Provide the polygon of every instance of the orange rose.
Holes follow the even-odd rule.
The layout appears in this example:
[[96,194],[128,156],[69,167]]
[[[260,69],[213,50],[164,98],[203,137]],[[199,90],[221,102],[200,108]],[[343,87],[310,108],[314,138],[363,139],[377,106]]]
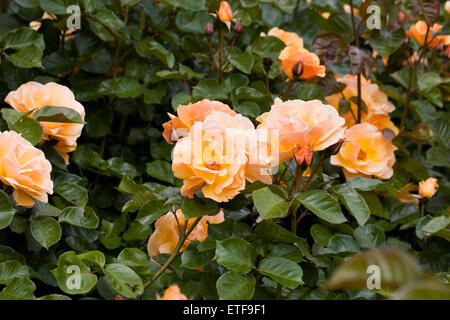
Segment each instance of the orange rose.
[[[367,107],[369,113],[362,112],[361,117],[362,122],[367,122],[374,125],[379,129],[382,130],[386,128],[390,129],[397,135],[399,132],[398,128],[392,123],[388,114],[394,110],[395,110],[395,106],[389,101],[387,95],[380,91],[378,85],[374,84],[362,77],[361,86],[361,92],[362,100]],[[339,99],[344,98],[351,103],[351,109],[346,114],[342,115],[346,121],[345,126],[350,127],[356,124],[355,118],[357,117],[357,104],[349,100],[352,97],[357,97],[357,80],[356,76],[346,75],[345,76],[337,79],[337,81],[345,84],[346,88],[341,93],[337,93],[326,97],[327,102],[338,110],[339,110]]]
[[[186,222],[186,219],[179,208],[176,212],[176,219],[174,214],[170,212],[160,217],[155,224],[155,230],[148,240],[148,252],[150,256],[156,256],[160,254],[170,254],[174,252],[180,237],[177,220],[183,227]],[[181,249],[182,252],[191,242],[196,240],[202,242],[208,237],[208,224],[220,224],[225,220],[222,209],[216,216],[204,216],[193,230],[184,243]],[[188,229],[194,223],[195,219],[187,219]]]
[[293,78],[293,74],[292,69],[297,63],[301,62],[303,66],[303,70],[299,76],[299,79],[308,79],[312,78],[316,76],[321,77],[325,77],[326,67],[320,64],[320,60],[318,56],[314,54],[303,48],[294,46],[288,46],[281,51],[279,58],[281,65],[286,75],[292,80]]
[[[268,32],[268,36],[273,36],[278,38],[283,41],[286,45],[287,46],[295,46],[301,48],[303,48],[303,40],[297,33],[293,32],[288,32],[276,27],[274,27]],[[265,36],[264,32],[260,35]]]
[[330,161],[332,165],[341,166],[347,179],[357,175],[364,177],[370,177],[374,176],[383,179],[389,179],[393,173],[392,167],[395,162],[395,156],[394,152],[397,148],[389,141],[384,138],[378,128],[368,123],[362,123],[345,130],[345,141],[337,154],[331,157]]
[[42,151],[36,148],[19,134],[13,131],[0,132],[0,180],[6,185],[14,187],[13,197],[17,204],[28,208],[34,206],[33,198],[43,202],[47,202],[48,198],[47,194],[53,194],[53,183],[50,178],[50,174],[52,167]]
[[280,161],[284,161],[293,157],[293,153],[300,147],[309,147],[315,151],[323,150],[339,141],[344,135],[344,130],[343,126],[345,121],[332,106],[323,104],[320,100],[307,101],[297,100],[290,100],[285,102],[277,98],[274,103],[270,111],[261,115],[257,120],[261,123],[257,129],[273,130],[277,130],[279,135],[279,144],[278,148]]
[[419,182],[419,195],[422,197],[430,198],[436,193],[439,186],[437,183],[438,179],[430,177],[427,180]]
[[180,289],[178,285],[173,285],[171,286],[165,290],[163,297],[157,299],[160,300],[188,300],[186,296],[183,294],[182,294]]
[[218,16],[221,22],[226,23],[231,21],[233,17],[233,14],[230,5],[227,1],[221,1],[219,10],[217,13]]
[[[250,144],[248,137],[254,135],[256,131],[251,121],[241,115],[232,116],[227,113],[214,111],[202,122],[196,122],[190,131],[188,136],[179,140],[174,148],[172,168],[175,177],[185,180],[181,192],[182,196],[191,197],[201,188],[204,196],[219,202],[226,202],[234,197],[245,188],[246,180],[258,179],[266,183],[271,183],[271,177],[263,174],[257,174],[260,157],[253,155],[249,155],[249,150],[255,150],[254,146]],[[267,165],[270,161],[265,157],[261,157],[262,165]]]
[[[71,90],[66,87],[53,82],[48,83],[44,85],[36,82],[29,82],[22,85],[15,91],[10,92],[4,100],[16,110],[24,113],[47,106],[64,107],[72,109],[79,113],[84,121],[85,113],[84,107],[76,100]],[[43,128],[44,134],[44,140],[57,140],[60,149],[56,148],[68,164],[68,155],[63,149],[67,151],[73,151],[76,147],[76,140],[81,135],[83,124],[75,123],[40,122]],[[62,144],[66,148],[61,148]]]
[[212,101],[205,99],[196,103],[187,105],[180,105],[177,109],[177,113],[178,117],[168,113],[171,120],[163,124],[164,131],[163,134],[164,139],[170,144],[182,137],[186,136],[189,132],[190,128],[194,125],[195,122],[202,121],[215,110],[232,115],[236,115],[235,111],[231,110],[229,106],[218,101]]
[[[428,47],[435,48],[441,41],[444,46],[450,45],[450,36],[446,35],[438,35],[433,38],[433,34],[437,33],[442,27],[442,26],[436,23],[431,27],[429,32],[427,38]],[[408,32],[408,34],[412,36],[420,45],[424,45],[427,27],[427,23],[424,21],[418,21],[416,24],[411,26]]]

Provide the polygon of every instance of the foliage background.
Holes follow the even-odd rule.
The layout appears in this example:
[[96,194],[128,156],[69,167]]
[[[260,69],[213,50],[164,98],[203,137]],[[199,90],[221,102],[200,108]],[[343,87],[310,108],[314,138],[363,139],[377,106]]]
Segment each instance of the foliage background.
[[[256,224],[259,214],[252,202],[252,193],[258,186],[252,186],[224,206],[226,222],[209,226],[209,238],[202,243],[194,243],[169,266],[173,272],[164,274],[149,287],[143,287],[159,269],[158,263],[149,261],[146,245],[156,219],[170,210],[171,205],[181,206],[183,200],[178,192],[183,182],[174,178],[171,169],[171,147],[162,139],[162,125],[177,106],[205,98],[223,101],[252,120],[269,109],[285,77],[276,59],[285,44],[273,37],[261,38],[260,34],[275,26],[301,35],[308,50],[316,36],[331,31],[354,41],[350,15],[342,9],[349,1],[231,0],[235,21],[241,21],[244,29],[229,56],[230,63],[220,84],[210,66],[208,39],[204,34],[205,26],[219,6],[219,1],[191,0],[171,0],[158,2],[151,0],[3,0],[0,6],[0,98],[2,109],[10,108],[4,101],[5,95],[27,81],[56,82],[68,86],[86,109],[87,124],[67,167],[52,148],[44,148],[47,158],[52,162],[55,191],[48,204],[38,203],[33,209],[13,208],[8,198],[2,195],[0,210],[0,298],[50,299],[79,298],[114,299],[118,294],[126,298],[153,299],[171,284],[177,283],[185,295],[198,299],[378,299],[391,296],[392,290],[371,291],[364,288],[367,275],[360,272],[355,289],[344,289],[338,278],[333,279],[337,291],[325,291],[323,287],[337,266],[349,255],[368,249],[392,246],[407,251],[417,259],[419,264],[400,254],[393,258],[384,252],[376,256],[392,266],[393,289],[413,280],[420,280],[408,294],[422,294],[424,272],[440,279],[424,285],[440,298],[449,296],[443,283],[447,282],[450,257],[448,242],[449,234],[449,103],[450,91],[448,55],[429,49],[426,58],[438,61],[414,74],[410,109],[404,126],[413,134],[417,124],[425,122],[434,133],[434,138],[426,141],[404,137],[397,139],[395,175],[385,183],[355,179],[349,190],[336,195],[347,221],[337,224],[308,213],[302,220],[295,234],[290,231],[290,220],[283,218],[268,219]],[[421,16],[413,11],[421,3],[432,6],[434,1],[378,1],[385,19],[388,10],[394,18],[400,10],[406,15],[404,21],[382,21],[382,32],[361,29],[360,47],[371,56],[374,49],[380,53],[374,60],[372,78],[398,107],[391,117],[399,125],[408,90],[409,71],[402,63],[405,59],[404,50],[417,51],[419,46],[412,41],[406,49],[405,32]],[[416,183],[431,176],[439,178],[439,191],[425,204],[423,216],[416,206],[380,194],[394,194],[409,182]],[[315,81],[295,85],[292,98],[324,100],[330,89],[329,83]],[[317,190],[328,186],[321,181],[334,180],[334,185],[346,183],[339,169],[326,163],[315,184]],[[81,30],[66,33],[67,6],[78,3],[81,8]],[[78,265],[82,272],[82,286],[79,290],[67,288],[67,265]],[[339,63],[326,67],[340,76],[351,72],[347,56]],[[264,58],[274,59],[268,74],[272,88],[270,94],[266,92]],[[448,15],[441,0],[439,21],[448,35]],[[40,20],[45,11],[56,18],[43,20],[38,31],[29,29],[29,22]],[[360,224],[351,214],[364,214],[368,209],[370,216]],[[218,22],[211,39],[214,49],[218,46]],[[348,203],[342,194],[353,195],[358,200]],[[8,130],[8,122],[1,120],[1,130]],[[230,42],[235,33],[226,32],[226,41]],[[169,256],[160,255],[156,262],[163,263]],[[331,14],[327,20],[322,15],[325,11]],[[396,266],[404,271],[395,274]],[[390,60],[384,66],[382,57]],[[240,256],[244,261],[234,265]],[[333,207],[325,210],[333,215]],[[354,1],[357,8],[362,1]]]

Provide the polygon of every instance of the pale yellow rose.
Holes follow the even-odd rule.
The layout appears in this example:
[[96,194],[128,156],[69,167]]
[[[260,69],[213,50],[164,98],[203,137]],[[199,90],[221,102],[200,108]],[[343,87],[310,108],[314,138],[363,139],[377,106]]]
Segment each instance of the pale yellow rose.
[[204,196],[219,202],[226,202],[234,197],[245,188],[246,180],[252,181],[256,179],[271,184],[271,177],[260,173],[265,170],[259,167],[268,165],[269,160],[265,157],[257,157],[249,154],[250,150],[254,150],[253,141],[249,141],[249,137],[254,135],[256,131],[251,121],[241,115],[233,116],[227,113],[215,111],[206,117],[204,122],[196,122],[190,131],[188,136],[179,140],[174,149],[172,167],[175,177],[185,181],[181,191],[182,196],[191,197],[201,188]]
[[[389,101],[387,95],[379,89],[378,85],[374,84],[362,77],[361,86],[361,94],[362,100],[367,107],[369,113],[362,112],[361,117],[362,122],[367,122],[374,125],[379,129],[382,130],[386,128],[390,129],[397,135],[399,132],[398,128],[393,124],[388,114],[395,110],[395,106]],[[357,86],[357,76],[346,75],[345,76],[337,79],[337,81],[346,85],[346,88],[341,93],[337,93],[326,97],[327,102],[338,110],[339,110],[339,100],[344,97],[348,102],[351,97],[358,97]],[[357,112],[357,103],[350,101],[351,106],[350,109],[346,114],[342,115],[346,121],[345,126],[350,127],[356,124]]]
[[427,180],[419,182],[419,195],[422,197],[430,198],[437,192],[437,188],[440,186],[436,183],[439,181],[435,178],[430,177]]
[[186,296],[183,294],[182,294],[180,289],[178,285],[172,285],[166,289],[163,296],[160,298],[157,299],[159,300],[188,300]]
[[[46,106],[63,107],[72,109],[79,113],[83,121],[85,117],[85,111],[83,106],[77,101],[70,89],[62,85],[52,82],[43,85],[36,82],[27,82],[14,91],[10,92],[4,100],[15,109],[23,113],[40,109]],[[82,131],[83,124],[77,123],[40,122],[43,128],[44,140],[57,140],[59,145],[56,149],[60,151],[61,156],[68,162],[68,155],[62,149],[73,151],[76,147],[76,142]],[[33,112],[28,116],[32,117]]]
[[261,123],[257,128],[271,131],[276,130],[279,135],[279,143],[278,148],[280,161],[284,161],[293,157],[295,152],[300,147],[309,147],[314,151],[318,151],[323,150],[336,143],[344,137],[344,127],[345,119],[339,116],[337,111],[332,106],[323,104],[320,100],[305,101],[299,100],[290,100],[285,102],[277,98],[274,103],[270,111],[261,115],[257,120]]
[[42,151],[36,148],[19,134],[13,131],[0,132],[0,180],[5,184],[14,188],[13,197],[18,205],[26,207],[33,207],[34,203],[33,198],[43,202],[48,202],[48,194],[53,194],[53,183],[50,177],[52,167]]
[[171,120],[163,124],[164,131],[163,134],[164,139],[170,144],[182,137],[186,136],[189,132],[190,128],[194,125],[195,122],[202,121],[213,111],[218,111],[230,114],[231,115],[236,115],[235,111],[231,110],[229,106],[221,102],[205,99],[196,103],[187,105],[180,105],[177,109],[177,113],[178,117],[171,114],[168,114]]
[[389,141],[385,139],[377,127],[368,123],[362,123],[345,130],[345,141],[337,154],[331,157],[330,161],[332,165],[343,167],[344,174],[348,180],[354,176],[370,177],[374,176],[383,179],[388,179],[393,175],[393,171],[392,167],[395,162],[395,156],[394,152],[397,148]]
[[[179,208],[176,212],[176,219],[173,212],[169,212],[158,219],[155,224],[155,229],[148,241],[148,252],[151,257],[161,254],[170,254],[174,252],[180,237],[180,233],[178,227],[177,219],[181,226],[184,226],[186,219]],[[196,240],[202,242],[208,237],[208,224],[220,224],[225,220],[222,209],[216,216],[204,216],[193,230],[184,243],[181,249],[182,252],[191,242]],[[187,229],[191,227],[195,220],[194,218],[187,220]]]

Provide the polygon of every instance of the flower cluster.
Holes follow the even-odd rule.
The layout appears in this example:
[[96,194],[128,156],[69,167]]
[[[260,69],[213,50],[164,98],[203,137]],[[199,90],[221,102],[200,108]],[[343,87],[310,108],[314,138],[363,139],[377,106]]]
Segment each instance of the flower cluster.
[[[34,207],[34,199],[44,202],[48,202],[48,194],[53,194],[53,183],[50,176],[53,167],[41,150],[35,147],[18,133],[14,131],[0,132],[0,179],[4,184],[14,188],[13,197],[17,204],[24,207]],[[44,107],[64,107],[77,111],[83,120],[85,115],[84,107],[76,100],[71,90],[64,86],[51,82],[44,85],[36,82],[29,82],[22,85],[16,90],[9,93],[5,100],[10,105],[25,116],[32,117],[34,112]],[[77,123],[67,123],[44,121],[40,123],[43,130],[42,144],[49,140],[55,140],[53,147],[64,159],[68,163],[68,153],[76,149],[76,139],[81,135],[83,124]]]

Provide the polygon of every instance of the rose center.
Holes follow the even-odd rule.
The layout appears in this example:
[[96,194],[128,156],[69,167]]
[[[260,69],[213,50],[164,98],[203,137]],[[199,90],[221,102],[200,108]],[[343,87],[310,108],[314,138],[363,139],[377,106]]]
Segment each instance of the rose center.
[[210,160],[210,161],[205,162],[206,169],[207,168],[211,170],[218,170],[220,169],[220,165],[215,162],[214,160]]
[[361,149],[358,154],[357,159],[360,160],[365,160],[367,156],[366,152],[365,152]]

